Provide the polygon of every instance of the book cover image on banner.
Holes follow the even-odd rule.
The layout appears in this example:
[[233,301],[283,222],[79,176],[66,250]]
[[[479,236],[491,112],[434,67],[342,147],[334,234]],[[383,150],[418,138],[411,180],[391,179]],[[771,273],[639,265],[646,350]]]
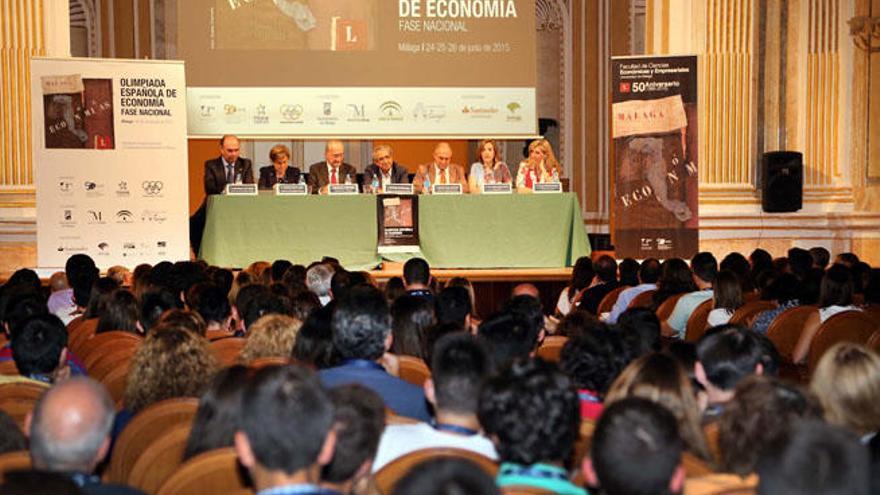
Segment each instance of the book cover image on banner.
[[537,133],[535,5],[530,0],[181,0],[177,1],[177,30],[165,32],[178,57],[186,61],[190,137],[213,136],[231,133],[246,137],[275,136],[339,136],[344,137],[493,135],[519,137]]
[[612,134],[614,154],[613,167],[614,184],[612,214],[615,251],[619,257],[647,258],[690,257],[697,252],[699,240],[698,221],[698,204],[697,61],[696,56],[612,57]]
[[104,59],[66,59],[32,58],[31,63],[31,107],[37,207],[37,264],[42,268],[62,267],[71,255],[81,253],[91,256],[101,269],[116,265],[133,267],[138,264],[189,259],[187,147],[184,67],[181,62],[139,61]]
[[409,252],[418,251],[420,242],[419,238],[418,207],[418,195],[390,195],[384,194],[377,197],[378,253]]

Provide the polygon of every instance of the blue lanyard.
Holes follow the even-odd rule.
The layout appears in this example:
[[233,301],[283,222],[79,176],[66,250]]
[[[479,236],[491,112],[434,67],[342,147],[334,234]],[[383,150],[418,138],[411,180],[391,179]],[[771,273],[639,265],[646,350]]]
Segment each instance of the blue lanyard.
[[385,368],[373,361],[366,360],[362,359],[345,359],[342,364],[344,366],[348,366],[365,369],[371,369],[385,371]]
[[536,464],[537,465],[526,466],[510,463],[505,463],[500,466],[499,476],[516,476],[554,480],[569,481],[568,476],[564,469],[556,467]]
[[592,403],[603,403],[599,396],[588,391],[582,391],[584,390],[578,392],[579,399],[582,401]]
[[467,436],[473,436],[479,434],[480,431],[458,425],[443,423],[435,423],[431,424],[436,430],[446,432]]
[[298,485],[293,485],[269,488],[260,491],[257,495],[340,495],[334,490],[327,489],[316,485],[310,484],[302,484]]

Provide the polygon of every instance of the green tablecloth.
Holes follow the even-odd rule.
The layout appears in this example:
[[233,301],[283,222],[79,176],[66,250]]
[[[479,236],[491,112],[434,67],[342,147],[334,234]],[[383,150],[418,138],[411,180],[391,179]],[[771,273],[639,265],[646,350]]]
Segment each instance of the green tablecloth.
[[[433,268],[549,268],[571,266],[578,257],[589,255],[590,249],[576,196],[570,192],[562,194],[423,196],[419,197],[420,253],[400,253],[383,255],[387,259],[401,262],[415,255],[423,256]],[[209,198],[207,222],[200,256],[210,263],[221,266],[244,267],[256,260],[288,259],[295,263],[306,264],[323,256],[334,256],[349,269],[365,269],[374,267],[381,261],[376,249],[377,230],[375,197],[369,195],[340,196],[277,197],[270,195],[253,196],[213,196]]]

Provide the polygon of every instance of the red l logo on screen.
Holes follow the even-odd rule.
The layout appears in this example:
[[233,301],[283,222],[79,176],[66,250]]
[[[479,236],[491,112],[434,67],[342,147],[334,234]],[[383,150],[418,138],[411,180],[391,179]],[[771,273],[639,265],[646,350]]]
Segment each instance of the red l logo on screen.
[[631,90],[631,83],[629,82],[621,82],[619,86],[619,91],[622,93],[629,93]]

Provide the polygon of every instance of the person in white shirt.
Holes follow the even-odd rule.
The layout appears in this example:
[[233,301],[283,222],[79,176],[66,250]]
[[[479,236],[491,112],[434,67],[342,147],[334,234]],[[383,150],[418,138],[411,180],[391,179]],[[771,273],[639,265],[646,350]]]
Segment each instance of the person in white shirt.
[[497,459],[496,451],[491,441],[482,433],[477,414],[480,389],[484,379],[491,374],[491,363],[488,354],[479,341],[464,332],[444,336],[437,342],[432,362],[432,378],[426,381],[424,387],[426,397],[435,407],[435,420],[432,424],[422,423],[388,426],[383,434],[373,465],[373,472],[377,472],[384,466],[401,456],[422,449],[440,447],[449,447],[469,450],[493,459]]
[[729,270],[722,270],[717,276],[714,285],[714,308],[708,313],[707,322],[710,327],[727,324],[737,309],[743,305],[743,298],[741,286],[738,278],[735,273]]
[[372,155],[373,163],[365,168],[364,173],[364,191],[373,193],[382,192],[388,184],[408,183],[408,172],[404,167],[396,163],[393,158],[393,150],[390,145],[381,144],[374,147]]

